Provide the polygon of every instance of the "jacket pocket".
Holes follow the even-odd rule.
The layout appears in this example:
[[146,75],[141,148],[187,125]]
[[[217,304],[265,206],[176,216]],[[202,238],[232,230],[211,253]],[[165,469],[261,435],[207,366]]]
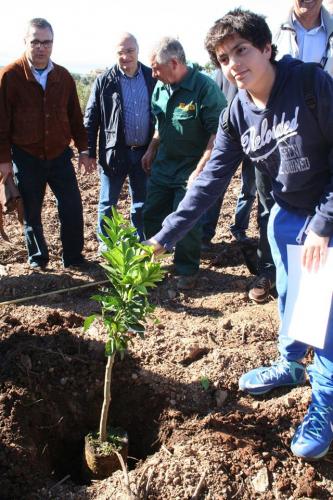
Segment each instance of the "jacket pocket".
[[175,139],[177,140],[181,138],[183,141],[185,138],[189,139],[193,139],[193,135],[197,134],[197,128],[198,124],[197,122],[195,110],[192,109],[188,111],[176,108],[174,112],[172,118],[172,123],[175,133]]

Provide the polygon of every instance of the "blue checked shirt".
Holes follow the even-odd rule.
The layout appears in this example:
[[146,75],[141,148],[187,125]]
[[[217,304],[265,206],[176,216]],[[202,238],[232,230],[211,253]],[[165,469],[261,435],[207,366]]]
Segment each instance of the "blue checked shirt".
[[126,145],[146,145],[149,141],[150,109],[150,104],[148,91],[140,65],[138,72],[132,77],[127,76],[119,67],[121,75],[120,80],[123,102],[123,111],[125,134]]

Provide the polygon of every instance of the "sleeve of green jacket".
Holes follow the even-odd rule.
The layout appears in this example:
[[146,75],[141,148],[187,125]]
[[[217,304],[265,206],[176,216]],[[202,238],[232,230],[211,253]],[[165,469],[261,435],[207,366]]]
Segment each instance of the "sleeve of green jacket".
[[199,115],[203,125],[204,129],[211,134],[216,134],[218,128],[219,120],[220,115],[223,109],[227,106],[227,102],[225,97],[223,93],[215,82],[208,77],[207,78],[207,83],[203,88],[201,94]]

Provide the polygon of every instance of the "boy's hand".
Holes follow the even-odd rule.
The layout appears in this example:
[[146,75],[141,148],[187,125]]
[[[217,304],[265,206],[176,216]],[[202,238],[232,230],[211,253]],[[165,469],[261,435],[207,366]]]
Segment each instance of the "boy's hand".
[[316,233],[310,230],[305,240],[302,250],[302,266],[306,268],[309,272],[312,270],[317,273],[319,266],[324,264],[327,256],[327,250],[330,238],[317,235]]
[[154,238],[151,238],[147,240],[142,242],[142,244],[149,246],[152,246],[154,249],[154,254],[157,255],[163,254],[165,252],[165,248],[157,242]]

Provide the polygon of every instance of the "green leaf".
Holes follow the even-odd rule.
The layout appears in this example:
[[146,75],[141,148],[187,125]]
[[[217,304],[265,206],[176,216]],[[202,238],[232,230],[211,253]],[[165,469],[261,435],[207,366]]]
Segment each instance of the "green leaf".
[[208,390],[210,385],[210,381],[206,376],[202,376],[201,378],[200,376],[200,383],[203,389],[203,390],[207,391]]
[[136,324],[131,324],[129,325],[129,329],[133,330],[135,332],[140,333],[138,332],[143,332],[145,331],[145,327],[142,324],[138,323]]
[[98,315],[94,314],[90,316],[89,316],[85,319],[83,327],[85,332],[86,331],[87,331],[92,323],[93,323],[97,316]]
[[91,299],[96,301],[100,302],[104,300],[104,296],[102,295],[95,295],[91,296]]

